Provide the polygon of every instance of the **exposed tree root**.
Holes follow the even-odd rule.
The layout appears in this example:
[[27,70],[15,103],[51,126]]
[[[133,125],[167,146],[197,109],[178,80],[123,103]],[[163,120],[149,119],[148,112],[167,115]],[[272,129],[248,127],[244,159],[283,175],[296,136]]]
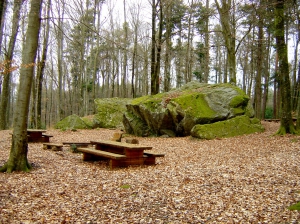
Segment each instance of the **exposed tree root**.
[[7,162],[1,167],[0,168],[0,172],[4,172],[11,173],[14,171],[17,171],[30,172],[31,168],[32,168],[30,164],[27,161],[24,165],[20,164],[16,164],[10,163],[9,161]]
[[293,124],[291,124],[287,127],[289,128],[283,127],[285,126],[280,125],[279,130],[274,134],[277,135],[281,135],[292,134],[297,135],[299,134],[299,130],[298,132]]

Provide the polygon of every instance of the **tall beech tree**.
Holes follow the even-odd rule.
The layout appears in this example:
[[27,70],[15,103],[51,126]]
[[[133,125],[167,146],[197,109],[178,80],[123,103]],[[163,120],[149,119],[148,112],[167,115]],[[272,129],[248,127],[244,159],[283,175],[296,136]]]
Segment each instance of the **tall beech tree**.
[[[37,128],[42,128],[42,119],[41,121],[42,113],[42,91],[44,75],[45,66],[47,58],[48,44],[49,40],[49,36],[50,20],[48,19],[46,23],[45,25],[45,29],[43,35],[44,37],[42,51],[41,62],[39,62],[39,66],[37,72],[37,86],[36,84],[37,90],[37,101],[36,99],[37,106],[36,104],[37,109],[36,120],[37,120],[36,125]],[[47,7],[47,16],[48,18],[50,17],[51,1],[52,0],[48,0]]]
[[[4,17],[6,5],[7,0],[1,0],[0,3],[0,47],[1,47],[2,42],[3,28]],[[1,48],[0,48],[0,52],[1,52]]]
[[289,75],[289,68],[287,50],[287,46],[285,42],[285,13],[284,15],[285,1],[283,0],[276,0],[275,9],[275,26],[276,48],[278,56],[279,65],[278,72],[278,80],[280,89],[281,107],[281,118],[280,127],[276,134],[283,135],[287,133],[295,134],[297,133],[294,125],[292,119],[291,110],[292,112],[291,97],[291,87]]
[[[155,95],[155,94],[159,93],[160,81],[160,70],[162,43],[163,18],[163,12],[162,1],[160,0],[156,1],[152,0],[152,26],[151,47],[151,95]],[[158,31],[156,28],[156,19],[158,16]],[[157,12],[158,10],[159,14]]]
[[[236,28],[235,11],[234,13],[235,5],[234,7],[235,1],[233,0],[221,0],[221,6],[218,1],[219,0],[215,0],[215,3],[220,16],[220,20],[222,27],[222,32],[227,52],[229,72],[229,82],[232,83],[236,84]],[[228,80],[224,80],[225,82]]]
[[0,105],[1,110],[0,113],[0,130],[4,130],[9,128],[8,123],[9,113],[10,107],[9,109],[10,93],[11,93],[10,88],[11,78],[12,66],[12,62],[15,45],[19,27],[20,13],[20,9],[24,0],[15,0],[13,9],[14,13],[13,12],[12,27],[11,36],[9,41],[8,48],[5,52],[5,60],[3,84],[2,89]]
[[31,7],[30,12],[28,16],[28,27],[26,33],[26,38],[24,46],[22,53],[22,65],[20,69],[20,76],[18,94],[17,98],[16,105],[18,105],[18,109],[14,111],[13,133],[12,142],[9,159],[0,169],[1,172],[24,171],[28,171],[32,168],[27,159],[28,150],[27,127],[29,106],[30,96],[33,77],[35,65],[35,61],[38,44],[39,33],[40,27],[40,19],[42,0],[31,0]]

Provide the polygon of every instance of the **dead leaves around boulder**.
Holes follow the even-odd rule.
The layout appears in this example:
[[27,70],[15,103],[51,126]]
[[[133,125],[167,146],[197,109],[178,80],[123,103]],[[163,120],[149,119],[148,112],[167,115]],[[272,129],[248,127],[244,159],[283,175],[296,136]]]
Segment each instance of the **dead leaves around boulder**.
[[[175,138],[154,138],[136,137],[140,144],[153,146],[152,152],[165,153],[165,157],[158,158],[158,164],[154,166],[138,166],[109,170],[105,162],[83,162],[80,153],[71,153],[69,147],[64,146],[62,151],[58,152],[42,149],[42,143],[29,143],[28,160],[35,165],[30,173],[16,173],[10,174],[0,173],[0,223],[299,223],[300,219],[299,211],[295,210],[291,211],[287,207],[300,201],[299,163],[300,157],[299,137],[287,135],[283,137],[273,136],[279,125],[269,122],[264,124],[265,132],[230,138],[224,138],[217,140],[200,140],[189,137]],[[75,132],[70,131],[46,130],[54,136],[52,142],[88,142],[92,139],[110,139],[116,130],[99,129],[97,130],[79,130]],[[8,131],[0,131],[0,165],[4,164],[9,154],[11,137]]]

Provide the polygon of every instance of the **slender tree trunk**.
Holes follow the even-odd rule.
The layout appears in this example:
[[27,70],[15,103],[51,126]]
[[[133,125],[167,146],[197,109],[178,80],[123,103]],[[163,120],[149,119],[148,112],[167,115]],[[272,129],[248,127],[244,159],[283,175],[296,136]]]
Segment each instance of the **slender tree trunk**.
[[165,56],[164,77],[164,92],[168,92],[170,90],[171,82],[171,76],[170,72],[171,66],[171,62],[170,58],[172,46],[171,39],[172,36],[171,35],[172,30],[171,27],[172,27],[171,20],[171,14],[173,5],[172,3],[168,5],[166,9],[166,30],[165,35],[166,43]]
[[[0,3],[0,54],[2,50],[2,46],[3,30],[4,26],[5,14],[7,4],[7,0],[1,0]],[[0,79],[0,88],[1,86],[1,77]],[[0,95],[1,93],[1,87],[0,89]]]
[[269,69],[270,71],[270,46],[271,40],[270,33],[268,33],[267,42],[266,56],[266,60],[264,62],[265,65],[263,70],[264,76],[263,96],[262,111],[262,118],[265,118],[265,114],[267,105],[268,97],[269,87],[270,73]]
[[156,28],[156,1],[154,0],[152,0],[152,28],[151,47],[151,95],[155,95],[157,93],[156,86],[156,70],[155,72],[156,66]]
[[209,0],[206,0],[206,10],[207,14],[205,20],[205,57],[204,74],[204,82],[207,83],[209,78],[210,68],[210,47],[209,40],[210,36],[209,31]]
[[300,129],[300,92],[299,94],[300,90],[300,62],[299,60],[298,69],[298,74],[297,78],[298,90],[297,88],[298,95],[298,99],[297,103],[298,101],[297,109],[298,113],[296,125],[296,128],[299,133]]
[[278,108],[279,95],[278,78],[278,54],[276,53],[275,65],[274,74],[275,74],[274,81],[274,87],[273,104],[273,118],[276,119],[278,118],[279,106]]
[[[64,0],[60,1],[60,4],[57,4],[57,12],[59,15],[58,24],[55,28],[57,45],[57,62],[58,82],[58,86],[57,107],[57,111],[56,109],[58,120],[60,120],[65,116],[63,108],[64,103],[63,96],[63,86],[62,82],[63,78],[63,50],[64,34],[63,36],[64,29],[63,24],[65,9],[65,4],[66,4]],[[54,12],[51,13],[54,14]]]
[[134,33],[135,33],[134,36],[134,44],[132,60],[132,69],[131,86],[131,92],[132,98],[135,98],[136,96],[135,86],[134,81],[136,78],[135,76],[138,74],[135,74],[136,59],[137,51],[137,47],[138,43],[137,40],[138,36],[137,29],[137,24],[135,24]]
[[[94,60],[93,72],[92,97],[93,102],[96,98],[96,90],[97,76],[97,72],[98,64],[97,66],[99,54],[100,50],[99,51],[100,45],[100,35],[99,37],[100,31],[100,21],[101,15],[102,3],[98,2],[97,3],[96,9],[97,21],[96,30],[98,35],[96,35],[96,50]],[[94,115],[96,112],[96,105],[97,104],[93,103],[93,111],[92,112]]]
[[1,0],[3,1],[0,1],[0,24],[2,21],[2,16],[4,13],[3,14],[4,10],[4,6],[6,1],[5,0]]
[[293,111],[296,111],[298,107],[300,94],[300,79],[299,75],[300,75],[298,72],[298,79],[297,78],[297,71],[299,71],[300,68],[297,69],[297,65],[300,66],[300,60],[298,63],[298,54],[300,39],[300,19],[299,10],[297,10],[299,6],[298,5],[296,0],[295,3],[295,10],[297,13],[297,22],[298,28],[297,33],[297,37],[295,45],[294,56],[293,75],[292,74],[293,82],[292,84],[293,88],[293,98],[292,102],[293,107]]
[[22,4],[22,0],[15,0],[14,3],[12,25],[12,31],[7,53],[5,55],[5,68],[3,73],[4,75],[2,90],[0,109],[1,107],[0,116],[0,130],[4,130],[8,128],[9,109],[8,105],[10,100],[10,86],[11,80],[12,64],[13,54],[15,46],[16,38],[18,33],[20,14],[20,9]]
[[40,16],[42,1],[40,0],[31,0],[31,7],[30,12],[28,16],[28,27],[26,35],[26,40],[22,54],[22,66],[20,70],[20,78],[17,101],[16,102],[18,106],[18,110],[15,110],[14,117],[12,142],[10,154],[8,161],[1,167],[0,171],[4,172],[21,171],[29,171],[31,167],[27,159],[28,147],[27,130],[28,114],[30,97],[32,81],[34,72],[34,66],[38,43],[39,32],[40,26]]
[[232,18],[231,20],[230,13],[230,12],[233,6],[234,9],[234,3],[232,4],[231,0],[222,0],[222,8],[220,5],[218,1],[219,0],[215,0],[215,3],[217,7],[220,16],[222,28],[222,32],[224,39],[225,44],[227,51],[227,56],[229,75],[229,82],[235,84],[236,82],[236,57],[235,40],[236,42],[235,35],[235,17],[233,12],[232,14]]
[[[193,11],[191,8],[188,17],[188,26],[187,43],[187,47],[185,55],[186,55],[185,61],[186,59],[185,68],[185,83],[187,83],[191,81],[191,60],[192,38],[193,38],[192,31],[192,20],[193,16],[192,11]],[[194,7],[193,6],[193,0],[191,0],[191,3],[190,8]]]
[[285,36],[284,27],[285,29],[284,1],[280,0],[277,0],[275,8],[275,26],[276,48],[278,53],[279,65],[279,83],[281,94],[281,121],[279,129],[276,134],[283,135],[287,133],[295,134],[296,132],[295,127],[292,120],[291,109],[292,111],[291,104],[291,91],[289,73],[289,69],[287,53],[287,46],[285,42]]
[[156,60],[155,77],[156,81],[155,82],[155,90],[156,94],[159,93],[160,83],[161,82],[160,75],[161,56],[162,46],[162,41],[163,23],[163,11],[162,2],[161,0],[159,1],[160,7],[159,24],[158,36],[157,45]]
[[262,88],[261,84],[262,78],[262,70],[263,50],[263,36],[264,38],[263,31],[263,21],[261,17],[261,15],[259,15],[258,35],[257,60],[256,68],[255,87],[255,93],[254,102],[255,108],[254,106],[255,112],[255,116],[260,119],[262,118],[262,113],[261,115],[262,109],[261,111],[262,101]]
[[[36,118],[37,122],[36,126],[39,130],[40,129],[42,128],[42,123],[41,119],[42,113],[42,91],[44,72],[45,67],[47,58],[48,45],[49,35],[50,20],[48,19],[46,23],[46,25],[44,35],[43,45],[41,61],[39,64],[37,72],[37,102],[36,100],[37,106],[37,114]],[[49,19],[50,14],[51,4],[51,0],[48,0],[47,7],[47,16]]]
[[123,97],[127,97],[127,92],[126,88],[127,82],[127,75],[128,57],[127,53],[128,43],[128,27],[127,20],[126,5],[125,0],[123,1],[124,11],[124,20],[125,38],[124,43],[125,41],[124,53],[123,70],[123,76],[121,86],[122,84],[122,95]]
[[182,25],[180,22],[179,26],[179,30],[178,32],[179,34],[177,48],[177,55],[178,55],[176,63],[176,88],[182,87],[181,86],[183,81],[182,70],[181,71],[183,62],[182,55],[182,39],[181,41],[182,35]]
[[226,53],[228,52],[224,53],[224,60],[223,58],[224,63],[224,67],[223,71],[224,71],[223,83],[227,83],[228,81],[228,63],[229,65],[228,60],[228,53]]

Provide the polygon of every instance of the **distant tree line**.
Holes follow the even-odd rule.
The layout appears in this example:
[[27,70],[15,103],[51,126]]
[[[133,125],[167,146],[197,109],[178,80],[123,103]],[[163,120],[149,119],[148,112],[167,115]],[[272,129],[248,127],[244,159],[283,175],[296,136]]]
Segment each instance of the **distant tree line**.
[[[27,127],[38,128],[49,126],[63,117],[74,113],[83,116],[95,113],[94,99],[104,97],[134,97],[168,91],[198,78],[199,82],[225,83],[229,82],[242,88],[252,99],[256,117],[264,118],[270,90],[272,90],[273,109],[275,117],[279,116],[281,121],[277,134],[282,135],[287,133],[296,134],[300,133],[300,109],[299,92],[300,72],[298,55],[299,35],[299,2],[294,0],[255,0],[251,1],[215,0],[211,6],[209,0],[203,1],[190,0],[186,2],[177,0],[149,0],[146,8],[141,2],[129,5],[128,1],[123,1],[122,20],[112,1],[94,0],[79,1],[49,0],[17,0],[11,1],[5,0],[0,3],[0,29],[1,59],[0,68],[1,72],[0,87],[0,129],[7,129],[12,125],[13,129],[10,155],[6,163],[0,168],[0,172],[28,171],[32,168],[27,158],[28,146]],[[290,52],[288,45],[292,38],[294,51]],[[297,116],[296,126],[292,119],[293,113]],[[288,55],[292,55],[292,61],[288,60]]]
[[84,116],[96,113],[94,101],[97,98],[124,97],[135,97],[169,91],[193,80],[206,83],[224,83],[229,82],[240,87],[251,97],[256,117],[264,119],[267,113],[269,118],[285,118],[289,120],[300,110],[299,101],[300,78],[299,53],[300,21],[298,0],[213,0],[191,0],[187,1],[177,0],[120,1],[106,0],[43,0],[41,12],[41,25],[36,59],[33,65],[21,65],[21,54],[25,47],[26,32],[31,1],[17,0],[3,0],[0,5],[1,24],[0,29],[0,67],[1,71],[0,82],[0,130],[12,127],[13,113],[20,106],[16,104],[21,67],[34,66],[34,71],[30,99],[28,126],[34,128],[51,127],[54,123],[71,114]]

